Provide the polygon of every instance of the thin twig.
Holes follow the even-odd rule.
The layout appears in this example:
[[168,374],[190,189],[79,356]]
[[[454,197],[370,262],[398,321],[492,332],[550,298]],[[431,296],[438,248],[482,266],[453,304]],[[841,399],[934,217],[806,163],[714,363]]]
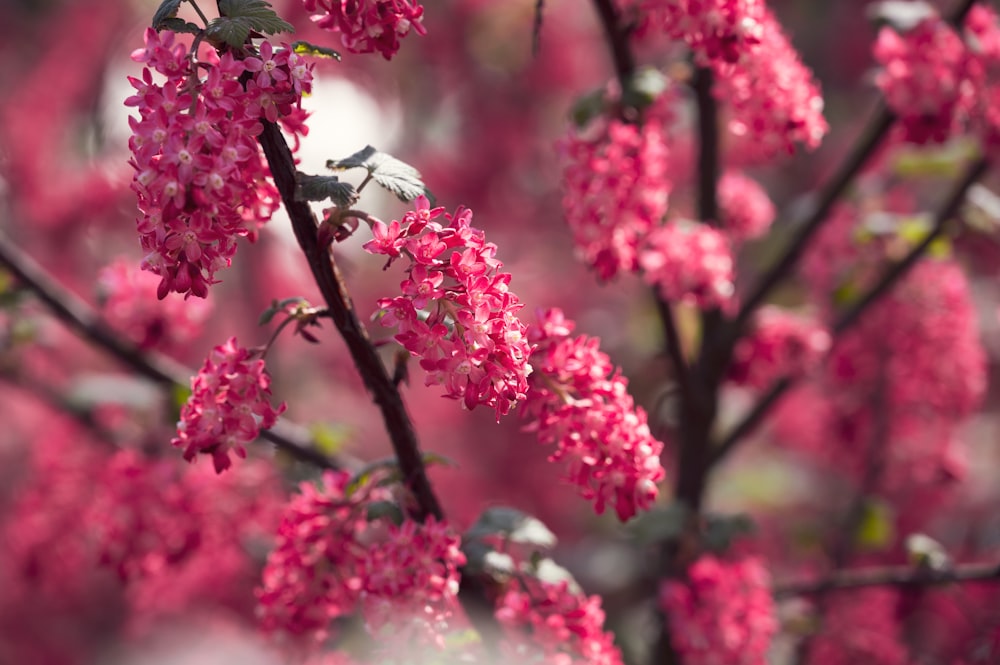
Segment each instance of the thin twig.
[[399,392],[356,313],[342,277],[327,248],[318,242],[316,219],[307,203],[296,199],[296,169],[292,154],[278,125],[264,121],[264,128],[259,139],[278,190],[291,220],[294,233],[329,309],[330,316],[346,344],[356,367],[369,392],[379,408],[397,458],[404,482],[416,500],[414,517],[420,522],[431,516],[439,520],[443,518],[443,512],[427,476],[414,429]]
[[966,564],[939,571],[911,566],[890,566],[840,570],[826,577],[814,580],[780,583],[773,586],[772,595],[779,599],[803,596],[809,596],[832,591],[881,586],[913,588],[968,582],[1000,581],[1000,564],[990,563],[988,564]]
[[[152,351],[143,351],[107,326],[96,311],[82,300],[61,286],[38,264],[0,232],[0,264],[12,273],[22,285],[30,290],[57,318],[80,336],[114,357],[140,375],[165,388],[187,387],[194,372],[166,356]],[[296,458],[325,469],[350,468],[358,465],[352,460],[343,456],[335,460],[324,455],[312,447],[310,438],[299,434],[298,427],[282,418],[273,428],[261,432],[260,436]]]

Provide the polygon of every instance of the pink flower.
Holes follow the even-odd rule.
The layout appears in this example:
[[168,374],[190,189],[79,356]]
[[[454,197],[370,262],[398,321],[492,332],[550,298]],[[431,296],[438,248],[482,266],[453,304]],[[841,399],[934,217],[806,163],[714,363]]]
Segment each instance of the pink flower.
[[586,663],[590,665],[621,665],[622,657],[614,643],[612,634],[603,630],[605,617],[599,596],[586,596],[569,586],[569,582],[547,583],[532,577],[521,577],[498,599],[495,614],[505,633],[500,648],[508,662]]
[[733,263],[728,242],[723,234],[706,224],[675,220],[651,232],[648,236],[639,256],[639,264],[643,271],[644,279],[658,289],[663,299],[673,302],[688,302],[703,309],[722,308],[731,304],[734,291]]
[[422,24],[423,6],[413,0],[354,0],[348,3],[341,0],[302,0],[303,5],[319,27],[341,34],[342,43],[347,50],[353,53],[369,53],[377,51],[388,61],[400,49],[400,40],[412,30],[422,35],[427,33]]
[[636,406],[627,391],[628,382],[598,348],[599,340],[583,336],[569,338],[573,323],[565,321],[561,311],[556,309],[539,315],[539,324],[530,330],[530,340],[538,345],[531,358],[535,371],[522,413],[531,420],[526,429],[536,431],[540,443],[557,447],[548,459],[566,463],[563,479],[575,486],[582,497],[593,502],[596,512],[601,515],[609,504],[623,522],[651,506],[658,495],[657,483],[666,475],[659,458],[664,445],[651,435],[644,410]]
[[758,183],[741,172],[732,170],[725,172],[718,182],[718,192],[721,226],[727,233],[734,245],[766,234],[775,218],[775,208],[766,192]]
[[197,454],[211,454],[216,472],[220,473],[232,465],[228,454],[232,451],[241,457],[246,457],[245,445],[256,439],[262,429],[271,428],[285,408],[283,403],[275,409],[270,403],[270,379],[264,368],[264,360],[254,359],[254,354],[238,345],[235,336],[224,344],[214,348],[200,371],[192,380],[192,394],[181,411],[177,435],[171,445],[183,448],[185,460],[192,461]]
[[783,311],[776,307],[767,306],[757,311],[752,331],[736,344],[728,377],[738,385],[743,385],[764,391],[783,376],[799,376],[815,368],[823,356],[831,348],[831,336],[819,322]]
[[733,561],[721,560],[712,554],[702,556],[689,567],[685,580],[666,580],[661,587],[660,605],[666,616],[672,644],[685,663],[692,665],[766,665],[769,646],[779,627],[769,587],[769,575],[758,557],[747,556]]
[[503,264],[495,259],[496,246],[486,242],[482,231],[471,226],[472,211],[461,208],[451,215],[445,215],[447,226],[435,221],[443,212],[442,208],[431,209],[426,197],[419,197],[401,222],[373,223],[374,239],[363,246],[370,254],[404,255],[411,260],[407,277],[400,285],[403,296],[379,299],[379,320],[382,325],[400,328],[395,339],[417,358],[428,375],[426,383],[444,385],[446,397],[460,400],[470,410],[481,404],[494,408],[498,419],[524,398],[531,366],[527,362],[531,349],[525,335],[526,328],[516,315],[523,306],[508,287],[511,275],[499,271]]
[[652,115],[640,126],[623,123],[617,120],[596,120],[593,126],[581,131],[574,130],[558,144],[563,164],[563,208],[578,252],[586,263],[593,267],[602,280],[610,279],[620,272],[633,272],[638,269],[637,248],[647,234],[666,214],[671,184],[667,176],[668,151],[664,119]]

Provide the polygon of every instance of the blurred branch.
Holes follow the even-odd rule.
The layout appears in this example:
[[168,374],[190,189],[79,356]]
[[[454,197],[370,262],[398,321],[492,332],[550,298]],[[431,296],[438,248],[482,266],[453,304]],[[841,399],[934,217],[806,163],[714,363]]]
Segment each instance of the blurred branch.
[[[914,246],[905,257],[887,269],[879,280],[870,290],[843,313],[832,327],[838,337],[856,323],[864,312],[891,290],[916,264],[925,254],[930,245],[941,235],[946,225],[958,212],[971,186],[989,170],[989,162],[984,156],[972,164],[955,186],[943,205],[935,215],[932,228],[921,242]],[[728,454],[737,443],[754,430],[782,396],[797,381],[792,377],[784,377],[773,385],[744,418],[715,449],[712,461],[717,462]]]
[[265,121],[259,140],[280,195],[291,220],[294,233],[309,265],[310,269],[330,311],[330,316],[346,344],[363,382],[379,408],[393,447],[405,484],[413,494],[417,505],[416,517],[420,522],[431,516],[439,520],[443,519],[443,512],[427,476],[414,429],[398,390],[357,315],[343,279],[327,247],[319,243],[316,219],[307,203],[296,199],[296,171],[294,159],[280,128],[276,124]]
[[909,566],[889,566],[841,570],[821,579],[796,582],[788,582],[774,585],[773,596],[778,599],[813,595],[835,590],[845,590],[881,586],[916,588],[966,582],[1000,581],[1000,564],[989,564],[968,564],[958,565],[951,569],[939,570]]
[[[761,278],[757,286],[745,300],[733,324],[732,336],[734,342],[754,312],[767,298],[778,284],[793,271],[811,239],[826,220],[834,205],[885,139],[898,117],[884,105],[881,99],[876,110],[859,140],[820,192],[814,208],[801,224],[801,228],[777,263]],[[977,0],[963,0],[947,20],[953,26],[959,26]]]
[[596,9],[606,36],[606,40],[610,48],[616,76],[623,93],[628,89],[636,69],[635,59],[630,49],[628,39],[630,30],[621,23],[619,14],[612,0],[593,0]]
[[[14,244],[0,230],[0,264],[11,272],[23,286],[30,290],[58,319],[84,339],[99,347],[140,375],[164,387],[188,387],[193,372],[165,355],[144,351],[125,339],[105,324],[96,311],[82,300],[61,286],[39,265]],[[261,431],[260,436],[297,459],[325,469],[357,467],[353,460],[340,456],[334,460],[314,449],[308,437],[299,435],[297,426],[282,418],[273,429]]]

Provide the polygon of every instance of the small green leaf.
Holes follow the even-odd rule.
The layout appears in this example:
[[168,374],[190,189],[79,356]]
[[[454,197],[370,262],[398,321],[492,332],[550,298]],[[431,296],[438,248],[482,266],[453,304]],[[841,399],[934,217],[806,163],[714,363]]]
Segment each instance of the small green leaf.
[[894,536],[894,524],[892,511],[889,505],[882,501],[872,499],[865,504],[862,516],[855,533],[856,542],[858,546],[866,550],[880,550],[886,548],[892,543]]
[[886,0],[872,4],[866,9],[869,18],[879,24],[886,24],[898,31],[904,33],[913,29],[922,21],[928,18],[932,18],[938,15],[934,7],[928,3],[918,0]]
[[711,515],[707,516],[703,537],[705,545],[709,550],[719,554],[725,553],[737,538],[751,534],[755,531],[755,526],[751,518],[743,513],[735,515]]
[[574,104],[570,112],[571,118],[576,127],[581,129],[585,127],[595,118],[605,113],[608,106],[604,89],[599,89],[588,94],[578,99]]
[[339,61],[342,59],[340,53],[333,49],[317,45],[304,41],[299,40],[291,44],[291,48],[295,54],[306,55],[317,57],[333,58]]
[[274,317],[281,309],[276,301],[272,301],[272,305],[263,312],[261,314],[258,319],[258,326],[264,326],[270,323]]
[[375,501],[368,504],[366,508],[366,520],[369,522],[385,518],[389,519],[398,526],[402,524],[404,517],[403,513],[399,506],[395,503],[390,501]]
[[676,540],[682,533],[690,511],[681,502],[675,502],[665,506],[658,506],[639,515],[629,522],[628,527],[638,542],[644,545],[657,544]]
[[154,14],[151,25],[157,31],[165,29],[164,22],[175,17],[183,0],[164,0]]
[[220,17],[212,20],[206,30],[206,35],[211,41],[223,42],[234,48],[238,48],[244,45],[252,32],[271,34],[294,31],[293,26],[281,19],[265,0],[219,0]]
[[350,437],[350,429],[345,426],[337,424],[315,423],[309,427],[310,436],[316,449],[329,456],[339,453],[346,445]]
[[195,24],[179,18],[169,18],[161,21],[159,30],[169,30],[177,33],[198,34],[202,32],[202,28]]
[[355,188],[352,184],[340,181],[337,176],[317,176],[304,174],[300,172],[295,175],[297,185],[295,195],[297,201],[321,201],[329,199],[340,208],[350,208],[357,202],[359,197]]
[[554,547],[557,541],[556,536],[538,519],[514,508],[501,506],[488,508],[479,517],[466,533],[465,537],[471,539],[480,539],[493,535],[500,535],[512,542],[533,545],[539,548],[548,549]]
[[354,168],[365,168],[375,182],[405,202],[411,201],[426,193],[426,188],[417,169],[386,153],[380,152],[370,145],[360,151],[342,160],[329,160],[326,167],[335,170],[344,170]]
[[629,81],[628,86],[622,96],[622,104],[630,108],[643,109],[649,107],[668,87],[667,77],[657,69],[650,67],[644,67],[636,72]]

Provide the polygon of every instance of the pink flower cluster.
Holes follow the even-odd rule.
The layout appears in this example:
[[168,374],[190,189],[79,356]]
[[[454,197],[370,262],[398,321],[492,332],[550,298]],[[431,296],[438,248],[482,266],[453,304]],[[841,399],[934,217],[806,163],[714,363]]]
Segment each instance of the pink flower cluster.
[[719,61],[726,63],[737,63],[762,41],[765,17],[765,0],[639,0],[639,8],[647,14],[645,20],[662,28],[672,39],[685,41],[695,54],[701,64]]
[[711,68],[716,77],[715,96],[729,107],[729,128],[731,133],[745,141],[748,152],[756,153],[758,159],[767,160],[782,152],[792,152],[797,142],[814,149],[829,129],[822,115],[823,101],[816,83],[783,32],[779,23],[763,0],[639,0],[637,4],[643,14],[642,32],[649,35],[659,31],[672,40],[683,41],[691,48],[699,65]]
[[634,272],[638,269],[637,248],[652,228],[659,224],[666,213],[671,185],[668,175],[669,154],[664,123],[660,117],[650,117],[640,126],[611,119],[599,119],[583,130],[574,130],[558,145],[563,164],[563,208],[578,251],[586,263],[595,269],[601,280],[609,280],[620,272]]
[[818,321],[791,313],[772,306],[766,306],[757,312],[752,331],[735,345],[728,378],[738,385],[764,390],[783,376],[799,376],[816,367],[831,345],[831,335]]
[[511,275],[500,270],[502,263],[495,258],[497,245],[486,242],[484,232],[471,226],[472,212],[464,207],[444,216],[447,225],[434,221],[443,214],[444,208],[430,208],[426,197],[420,197],[401,222],[394,220],[388,225],[378,221],[373,222],[373,239],[363,245],[367,252],[389,256],[387,266],[403,254],[409,259],[408,276],[401,284],[402,296],[378,300],[379,320],[383,326],[399,326],[395,339],[420,360],[420,365],[428,374],[426,384],[443,384],[448,398],[461,399],[468,410],[482,404],[494,408],[498,419],[526,396],[531,365],[527,363],[531,350],[525,335],[526,327],[516,316],[523,305],[509,289]]
[[156,300],[155,296],[159,280],[150,273],[141,271],[126,260],[117,260],[100,271],[97,280],[98,297],[102,316],[109,325],[144,350],[154,349],[168,351],[180,349],[185,343],[197,337],[201,332],[203,323],[212,309],[208,301],[189,302],[173,299]]
[[541,443],[557,447],[548,459],[567,462],[564,479],[576,487],[583,498],[594,502],[596,512],[601,514],[609,504],[623,521],[650,507],[658,495],[657,483],[666,475],[659,458],[664,445],[651,435],[645,411],[636,405],[627,391],[628,381],[599,348],[599,340],[585,336],[569,337],[575,324],[556,308],[539,315],[539,323],[530,330],[530,338],[538,346],[531,358],[535,368],[523,414],[531,420],[528,429],[536,432]]
[[495,616],[505,631],[505,639],[500,646],[508,662],[525,663],[543,662],[549,665],[620,665],[623,661],[620,653],[613,643],[613,635],[603,629],[605,617],[599,596],[586,596],[569,588],[569,582],[547,583],[532,577],[526,577],[511,586],[498,601]]
[[765,190],[754,180],[739,171],[729,169],[721,177],[718,184],[718,194],[721,225],[734,245],[744,241],[760,237],[766,234],[775,218],[775,207]]
[[256,358],[256,354],[238,345],[234,336],[224,344],[213,348],[200,372],[192,379],[192,393],[181,411],[177,435],[172,441],[173,446],[184,448],[183,457],[190,462],[198,454],[211,454],[216,472],[220,473],[232,465],[228,454],[232,451],[241,457],[246,457],[245,445],[256,439],[261,430],[272,427],[285,408],[284,402],[276,408],[270,404],[270,378],[265,369],[263,359]]
[[391,59],[400,48],[400,40],[412,30],[421,35],[427,34],[422,24],[424,7],[414,0],[302,0],[305,9],[310,12],[319,27],[341,34],[342,43],[347,50],[353,53],[369,53],[377,51],[387,60]]
[[769,576],[759,557],[747,556],[729,562],[709,554],[702,556],[691,565],[684,580],[666,580],[661,587],[660,605],[666,616],[672,643],[686,665],[766,665],[769,646],[779,627],[769,586]]
[[[132,188],[136,192],[141,215],[137,221],[142,247],[147,253],[142,266],[160,276],[158,295],[161,299],[170,291],[205,297],[216,271],[231,264],[238,237],[254,237],[258,227],[268,220],[279,204],[277,191],[267,179],[268,173],[256,141],[263,122],[288,118],[290,126],[302,128],[301,94],[311,89],[311,66],[287,47],[277,51],[267,42],[261,44],[259,56],[236,60],[230,52],[220,56],[213,50],[195,66],[194,57],[172,32],[148,29],[144,48],[133,52],[133,60],[145,64],[141,79],[129,77],[136,92],[124,102],[139,111],[139,118],[131,117],[130,163],[135,171]],[[239,78],[246,73],[254,74],[244,87]],[[166,79],[157,84],[153,72]]]
[[850,594],[834,594],[821,619],[819,634],[812,639],[808,662],[818,665],[854,665],[858,663],[877,663],[881,665],[905,665],[912,662],[910,650],[904,641],[898,614],[900,600],[898,592],[888,588],[858,589]]
[[331,620],[361,610],[368,630],[387,646],[399,646],[409,638],[441,646],[448,620],[458,608],[459,567],[466,563],[457,537],[445,523],[430,520],[422,525],[408,520],[399,527],[386,518],[366,519],[366,510],[374,502],[389,499],[388,489],[365,486],[348,495],[349,473],[326,472],[319,487],[304,482],[300,494],[290,501],[278,530],[276,546],[268,558],[257,594],[263,626],[268,631],[280,630],[290,634],[311,636],[318,644],[327,638]]
[[690,303],[703,309],[722,308],[730,304],[735,293],[733,260],[728,240],[723,233],[705,224],[683,220],[673,220],[651,232],[639,256],[639,263],[646,281],[657,288],[663,298],[668,301]]
[[995,11],[978,3],[969,13],[966,21],[964,38],[937,14],[930,15],[911,29],[901,33],[888,26],[881,29],[874,47],[874,57],[882,67],[876,81],[890,109],[900,117],[903,140],[921,144],[942,142],[969,125],[979,125],[994,142],[997,135],[997,114],[992,104],[998,94],[997,77],[1000,72],[1000,28]]

